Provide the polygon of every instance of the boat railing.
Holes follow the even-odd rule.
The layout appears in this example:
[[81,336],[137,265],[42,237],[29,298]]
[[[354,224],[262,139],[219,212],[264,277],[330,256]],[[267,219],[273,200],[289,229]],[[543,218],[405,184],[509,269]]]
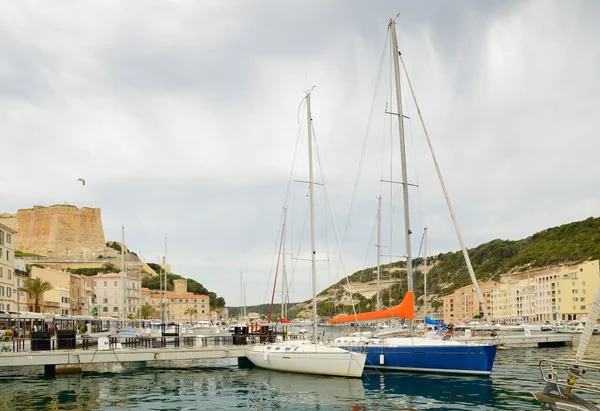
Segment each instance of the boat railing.
[[542,377],[548,383],[554,384],[559,394],[568,397],[572,391],[577,391],[591,394],[600,395],[600,361],[588,360],[583,360],[577,361],[573,359],[555,359],[553,360],[541,360],[539,366]]

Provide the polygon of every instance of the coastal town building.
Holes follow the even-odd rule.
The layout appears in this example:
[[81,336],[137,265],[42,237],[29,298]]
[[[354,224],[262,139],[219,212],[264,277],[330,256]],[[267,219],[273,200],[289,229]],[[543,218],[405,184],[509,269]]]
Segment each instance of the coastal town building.
[[[15,291],[22,287],[26,279],[30,278],[30,275],[27,271],[25,260],[18,258],[14,258]],[[15,292],[16,311],[24,312],[28,310],[28,303],[27,296],[25,292],[19,291],[21,292]]]
[[[600,282],[600,260],[593,260],[578,264],[534,270],[515,276],[504,283],[487,282],[479,284],[485,297],[490,319],[497,323],[504,323],[571,321],[585,317],[589,312],[594,293]],[[476,297],[472,286],[466,286],[458,289],[453,293],[443,297],[443,306],[444,322],[467,322],[474,317],[477,310]]]
[[[75,274],[64,271],[46,267],[44,268],[33,266],[31,268],[31,279],[39,278],[43,281],[49,282],[53,287],[53,289],[45,292],[40,302],[40,311],[46,313],[50,313],[66,315],[90,315],[93,292],[93,283],[91,278],[84,275]],[[28,303],[29,311],[34,311],[34,300],[29,296]],[[18,278],[22,287],[23,281],[27,278]]]
[[536,319],[542,321],[569,321],[583,318],[589,312],[591,303],[600,280],[599,259],[585,262],[580,264],[560,267],[535,276],[536,315]]
[[127,275],[122,275],[119,273],[104,273],[90,277],[93,281],[95,300],[95,306],[98,312],[98,316],[120,318],[139,315],[141,291],[141,284],[139,276]]
[[5,225],[0,223],[0,311],[13,311],[16,307],[16,297],[14,271],[14,237],[16,231]]
[[183,279],[178,279],[174,281],[174,291],[166,294],[150,294],[150,303],[159,313],[161,309],[161,300],[165,306],[166,321],[185,322],[190,322],[190,316],[188,309],[194,309],[195,313],[191,315],[192,322],[196,322],[201,320],[210,321],[210,302],[208,296],[195,294],[187,291],[187,280]]
[[[471,284],[460,288],[456,290],[451,294],[443,297],[444,322],[468,322],[476,318],[481,318],[483,314],[474,288]],[[479,287],[485,302],[488,314],[491,318],[493,312],[490,293],[492,288],[497,286],[500,282],[491,281],[479,283]]]

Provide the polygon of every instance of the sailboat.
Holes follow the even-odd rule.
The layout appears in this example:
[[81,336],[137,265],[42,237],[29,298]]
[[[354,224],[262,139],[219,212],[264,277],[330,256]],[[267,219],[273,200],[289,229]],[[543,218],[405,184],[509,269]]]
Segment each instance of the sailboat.
[[554,411],[600,411],[600,407],[593,404],[575,393],[580,392],[589,394],[600,395],[600,361],[585,359],[585,354],[598,319],[600,315],[600,285],[599,285],[582,333],[576,354],[575,359],[564,359],[542,360],[539,365],[541,374],[546,384],[544,391],[533,394],[536,399],[544,404],[550,409]]
[[[398,119],[401,155],[405,241],[408,290],[400,304],[391,308],[358,314],[335,317],[329,320],[330,324],[388,319],[395,317],[408,320],[409,326],[409,337],[376,338],[355,340],[342,337],[335,340],[336,346],[352,350],[365,350],[367,354],[366,367],[380,370],[487,375],[491,373],[496,353],[496,345],[470,344],[452,339],[443,339],[430,336],[415,336],[413,323],[414,315],[414,298],[412,273],[411,234],[409,212],[408,186],[404,132],[404,116],[402,112],[399,59],[401,59],[397,42],[395,20],[390,19],[388,26],[391,38],[391,49],[395,78],[397,113],[393,113]],[[473,284],[478,296],[485,319],[488,320],[486,307],[474,274],[472,266],[458,227],[453,209],[419,109],[417,104],[417,109],[441,184]],[[407,74],[408,83],[412,91],[412,86]],[[413,98],[416,105],[416,99],[413,91]]]
[[343,349],[318,343],[317,336],[316,264],[314,210],[314,197],[312,143],[312,123],[310,97],[312,91],[308,91],[305,98],[307,111],[308,134],[309,174],[309,194],[311,253],[313,311],[312,322],[312,340],[286,341],[255,346],[245,352],[247,357],[255,366],[266,369],[299,373],[346,377],[361,377],[366,359],[366,354]]

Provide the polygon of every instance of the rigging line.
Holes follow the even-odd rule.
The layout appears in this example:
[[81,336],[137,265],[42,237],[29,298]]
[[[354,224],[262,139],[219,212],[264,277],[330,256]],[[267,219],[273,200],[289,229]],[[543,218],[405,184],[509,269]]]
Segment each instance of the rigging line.
[[[420,191],[419,186],[419,176],[417,164],[417,159],[415,147],[412,127],[412,123],[410,119],[411,115],[410,110],[407,99],[406,93],[403,94],[404,101],[404,105],[406,109],[407,117],[409,117],[408,122],[409,141],[411,146],[411,152],[413,163],[415,178],[415,183],[417,186],[417,210],[419,217],[419,230],[423,232],[423,224],[422,207]],[[411,213],[412,216],[416,213]],[[405,76],[401,76],[402,79]]]
[[276,288],[277,282],[277,277],[280,259],[281,257],[281,251],[283,243],[284,229],[284,227],[282,227],[281,232],[281,237],[278,256],[277,261],[277,263],[275,271],[275,276],[272,295],[268,318],[267,322],[269,322],[270,323],[273,310],[273,306]]
[[373,224],[371,232],[368,243],[367,250],[363,263],[363,267],[361,271],[361,275],[359,276],[360,280],[359,282],[362,282],[362,275],[364,271],[367,267],[367,262],[371,253],[371,249],[370,245],[372,244],[373,238],[375,231],[377,223],[377,213],[376,213]]
[[[332,218],[332,223],[336,242],[336,246],[339,256],[339,260],[338,269],[340,266],[342,270],[342,274],[346,273],[345,268],[343,261],[343,255],[342,250],[340,246],[338,230],[333,217],[332,207],[329,198],[327,190],[323,190],[325,200],[328,206],[328,211]],[[353,313],[355,315],[357,314],[356,309],[354,302],[354,297],[351,289],[349,280],[347,275],[345,276],[348,290],[350,296]],[[325,178],[321,167],[321,175],[322,183],[325,184]],[[313,127],[313,137],[316,145],[316,135]],[[360,329],[357,322],[357,329],[360,330]],[[319,152],[317,151],[317,157],[319,156]]]
[[[363,143],[361,154],[359,161],[359,165],[351,198],[351,202],[349,210],[343,237],[342,240],[342,247],[340,251],[340,263],[344,254],[352,219],[352,214],[357,195],[363,165],[367,146],[369,132],[371,127],[372,119],[375,109],[375,102],[377,97],[384,58],[386,54],[389,35],[389,28],[387,29],[385,40],[383,49],[381,55],[376,82],[375,88],[373,96]],[[339,268],[339,263],[336,269],[336,273]]]
[[[282,210],[278,227],[279,227],[280,227],[283,221],[284,209],[288,203],[288,199],[290,192],[290,190],[293,186],[293,177],[298,156],[301,138],[302,126],[298,127],[298,132],[296,140],[296,144],[293,157],[291,170],[289,175],[288,182],[286,189],[286,193],[284,199],[284,204]],[[268,285],[270,281],[272,275],[275,258],[275,254],[277,250],[277,240],[279,237],[279,228],[278,228],[276,236],[274,243],[275,244],[271,261],[271,266],[269,270],[269,275],[263,299],[263,301],[266,301],[269,289]],[[304,115],[303,112],[300,116],[300,120],[303,120]]]
[[[309,216],[309,212],[308,208],[307,208],[300,240],[297,246],[298,247],[295,259],[292,257],[293,262],[292,271],[288,283],[289,289],[295,291],[292,286],[298,263],[299,259],[299,255],[301,250],[302,244],[306,230],[307,222]],[[293,257],[293,249],[292,251],[292,255]]]
[[418,253],[415,259],[416,260],[415,263],[414,273],[410,273],[413,275],[413,283],[415,282],[417,273],[417,268],[419,264],[419,260],[421,256],[422,247],[423,247],[424,236],[424,232],[423,232],[420,244]]
[[477,281],[468,252],[464,243],[462,235],[459,229],[456,217],[441,172],[438,162],[433,149],[431,141],[425,125],[423,117],[418,105],[414,91],[401,54],[399,52],[399,58],[402,64],[410,88],[426,139],[436,170],[440,184],[442,188],[445,198],[454,226],[463,254],[474,288],[475,287],[477,296],[481,309],[483,312],[485,322],[489,324],[490,322],[486,305]]

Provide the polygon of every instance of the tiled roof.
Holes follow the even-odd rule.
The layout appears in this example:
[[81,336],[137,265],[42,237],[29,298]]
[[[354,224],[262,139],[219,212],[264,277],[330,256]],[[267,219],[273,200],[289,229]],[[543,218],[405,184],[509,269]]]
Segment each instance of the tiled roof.
[[[208,299],[209,297],[204,295],[188,294],[167,294],[167,298],[170,299]],[[161,298],[161,294],[153,294],[149,297],[154,298]]]

